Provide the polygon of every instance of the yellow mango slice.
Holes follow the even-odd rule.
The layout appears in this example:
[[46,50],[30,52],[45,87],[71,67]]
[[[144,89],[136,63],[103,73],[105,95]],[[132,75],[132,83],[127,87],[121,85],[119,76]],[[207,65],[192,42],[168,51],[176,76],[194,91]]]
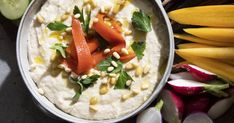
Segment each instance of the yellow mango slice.
[[232,66],[218,61],[213,59],[201,57],[193,56],[185,54],[180,52],[175,52],[184,59],[202,68],[212,72],[223,77],[224,78],[229,80],[233,82],[234,82],[234,67],[232,67]]
[[234,43],[220,42],[208,40],[197,37],[192,35],[184,34],[174,34],[174,37],[180,39],[193,42],[198,43],[205,44],[213,46],[234,46]]
[[219,59],[228,59],[233,60],[234,58],[234,47],[226,47],[224,48],[197,48],[183,49],[179,49],[178,48],[177,53],[180,53],[188,55],[197,56],[210,58]]
[[207,6],[193,7],[180,9],[169,12],[168,14],[171,19],[181,24],[194,25],[203,26],[222,27],[234,27],[234,5],[215,5],[213,6]]
[[213,48],[216,46],[204,45],[206,44],[192,43],[183,43],[185,44],[180,44],[176,46],[180,49],[184,49],[195,48]]
[[187,28],[189,29],[184,29],[184,31],[195,36],[199,37],[204,39],[211,40],[219,42],[230,42],[234,43],[234,28]]

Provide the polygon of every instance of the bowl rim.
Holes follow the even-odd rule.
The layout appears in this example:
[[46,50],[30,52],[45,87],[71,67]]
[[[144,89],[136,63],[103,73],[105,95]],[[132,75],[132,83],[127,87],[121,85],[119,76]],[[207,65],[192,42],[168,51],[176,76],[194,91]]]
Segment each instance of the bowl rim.
[[35,102],[39,108],[49,115],[53,117],[54,116],[69,122],[89,122],[93,123],[106,122],[119,122],[127,119],[134,116],[147,107],[154,101],[161,91],[166,83],[166,82],[169,77],[172,67],[174,59],[174,41],[173,32],[169,19],[165,10],[164,9],[160,0],[153,0],[157,4],[155,4],[159,9],[164,21],[165,21],[167,32],[166,30],[168,36],[169,42],[169,47],[167,64],[164,74],[159,83],[161,83],[157,85],[157,89],[154,90],[151,95],[149,99],[146,101],[134,111],[125,115],[114,119],[100,120],[89,120],[78,118],[64,112],[58,108],[56,107],[59,111],[56,111],[50,107],[51,105],[55,106],[47,99],[51,104],[49,104],[49,105],[44,102],[43,101],[41,95],[38,94],[31,84],[35,84],[36,86],[36,83],[31,80],[30,82],[31,77],[25,73],[25,70],[22,65],[21,50],[20,45],[21,41],[22,30],[24,25],[25,19],[28,14],[29,10],[39,1],[35,0],[32,0],[24,14],[21,20],[19,28],[18,27],[17,40],[16,47],[17,61],[21,76],[22,76],[24,82],[31,94]]

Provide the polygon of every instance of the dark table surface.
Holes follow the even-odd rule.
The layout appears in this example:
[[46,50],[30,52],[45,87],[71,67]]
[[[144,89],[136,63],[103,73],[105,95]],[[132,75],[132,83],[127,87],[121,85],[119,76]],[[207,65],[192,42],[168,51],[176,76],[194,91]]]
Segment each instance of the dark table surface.
[[[0,123],[58,123],[63,122],[48,116],[44,113],[40,111],[40,110],[34,103],[29,92],[26,87],[22,79],[17,65],[16,56],[16,47],[15,49],[16,44],[17,26],[11,21],[7,20],[0,15]],[[232,107],[225,115],[215,121],[215,123],[234,123],[234,107]],[[122,123],[135,123],[135,118],[130,118]]]

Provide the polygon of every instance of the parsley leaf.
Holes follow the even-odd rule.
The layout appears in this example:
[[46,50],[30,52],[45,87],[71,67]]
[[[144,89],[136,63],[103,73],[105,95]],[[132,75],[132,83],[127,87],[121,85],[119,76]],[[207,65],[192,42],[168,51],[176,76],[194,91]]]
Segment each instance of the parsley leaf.
[[94,82],[97,81],[100,76],[98,75],[93,75],[85,79],[80,80],[80,81],[84,86],[88,86]]
[[110,57],[108,57],[108,58],[102,61],[98,64],[96,65],[98,66],[96,66],[98,70],[103,71],[107,71],[108,67],[112,66],[111,65],[112,58]]
[[122,70],[123,66],[123,63],[119,61],[116,61],[116,62],[118,66],[118,67],[114,69],[111,73],[118,73]]
[[98,41],[100,45],[100,49],[104,49],[107,48],[108,45],[107,41],[98,34],[96,36]]
[[83,8],[81,11],[78,6],[75,6],[73,12],[74,16],[76,14],[80,14],[79,20],[80,20],[82,24],[82,28],[85,33],[88,34],[90,21],[91,17],[91,11],[88,11],[86,19],[85,20]]
[[50,47],[51,49],[55,50],[60,53],[63,58],[66,58],[65,48],[67,48],[67,46],[64,46],[64,45],[60,43],[56,43]]
[[150,16],[149,16],[141,11],[137,12],[137,11],[133,13],[132,20],[132,24],[134,28],[140,31],[146,32],[150,32],[152,30],[151,25],[151,20]]
[[115,87],[115,89],[123,89],[127,88],[126,83],[128,80],[133,80],[131,76],[126,72],[126,71],[122,70],[121,71],[116,84]]
[[50,23],[46,26],[51,30],[54,31],[61,31],[67,28],[68,26],[60,22],[54,21],[56,22]]
[[75,6],[73,12],[74,15],[79,14],[80,14],[79,20],[83,23],[84,23],[85,19],[84,21],[83,10],[81,11],[78,6]]
[[146,43],[144,42],[134,42],[131,46],[136,55],[139,61],[140,60],[141,60],[144,55],[145,54],[143,54],[146,47]]

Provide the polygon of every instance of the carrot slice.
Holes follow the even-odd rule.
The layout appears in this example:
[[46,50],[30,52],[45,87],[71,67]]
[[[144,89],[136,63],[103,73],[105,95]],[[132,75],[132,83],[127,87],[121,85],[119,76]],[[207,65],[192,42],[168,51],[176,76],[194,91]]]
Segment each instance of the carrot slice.
[[136,57],[135,53],[130,53],[130,54],[123,56],[120,57],[120,61],[124,62],[125,63],[131,60]]
[[88,42],[88,46],[91,53],[93,53],[99,46],[100,45],[98,41],[96,40],[98,39],[96,39],[92,38],[94,39],[89,39]]
[[90,52],[88,45],[84,36],[84,32],[83,32],[81,24],[79,20],[74,18],[72,18],[72,34],[76,51],[77,57],[78,62],[77,63],[76,71],[74,71],[78,74],[81,74],[88,71],[89,70],[93,67],[93,59]]
[[104,19],[105,15],[101,14],[98,14],[97,17],[98,18],[98,22],[94,22],[93,27],[95,31],[111,44],[114,45],[122,43],[126,44],[125,43],[125,41],[122,35],[116,30],[111,28],[111,27],[104,23]]
[[107,55],[105,55],[101,50],[100,52],[96,52],[92,54],[93,60],[94,58],[93,66],[95,66],[107,57]]

